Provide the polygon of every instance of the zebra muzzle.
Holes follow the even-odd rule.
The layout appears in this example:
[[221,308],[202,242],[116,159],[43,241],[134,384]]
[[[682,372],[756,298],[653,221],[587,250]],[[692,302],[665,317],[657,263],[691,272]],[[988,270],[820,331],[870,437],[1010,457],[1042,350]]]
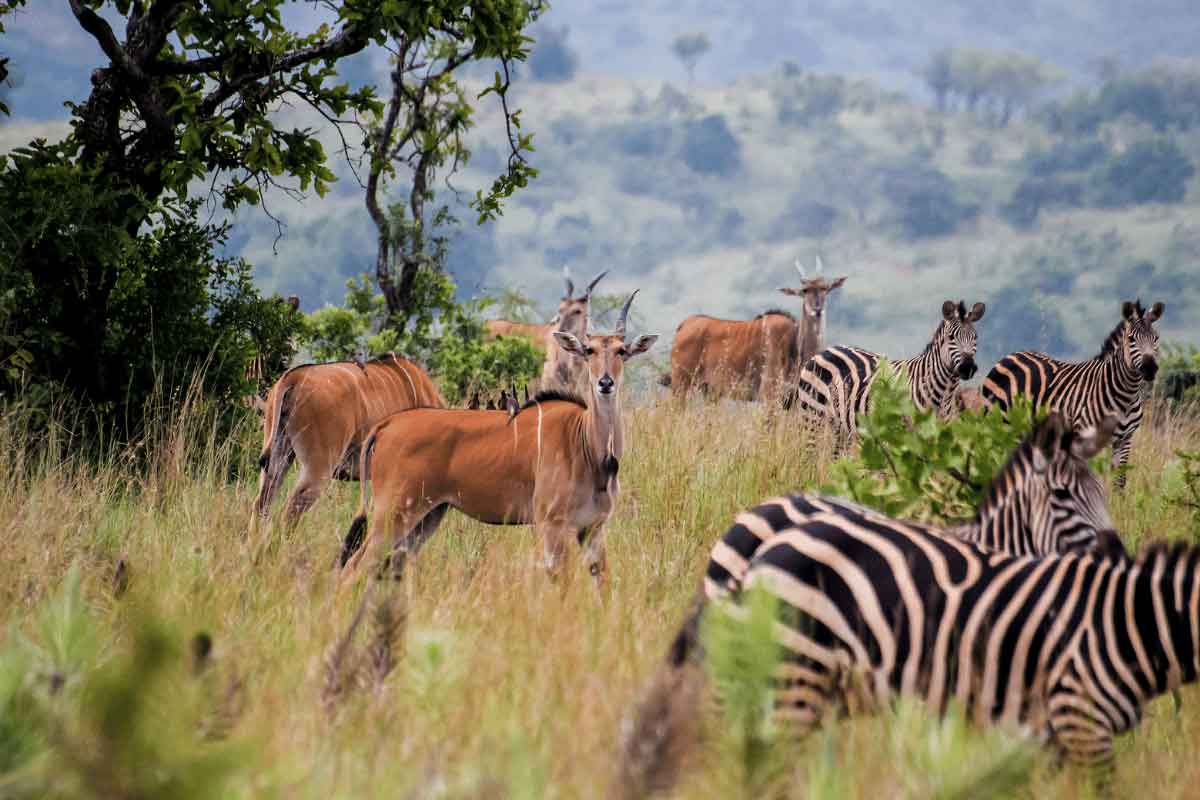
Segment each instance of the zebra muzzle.
[[1142,377],[1148,381],[1152,381],[1155,379],[1158,369],[1157,361],[1152,358],[1144,358],[1141,363],[1140,370]]
[[960,364],[958,370],[959,377],[964,380],[968,380],[976,374],[977,370],[977,366],[973,358],[969,358],[963,360]]

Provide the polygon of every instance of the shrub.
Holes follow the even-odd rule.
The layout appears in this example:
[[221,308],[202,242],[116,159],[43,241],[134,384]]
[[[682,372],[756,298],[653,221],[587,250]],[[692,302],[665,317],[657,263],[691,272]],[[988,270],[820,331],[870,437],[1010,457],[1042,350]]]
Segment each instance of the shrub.
[[1034,177],[1023,180],[1015,189],[1009,201],[1001,207],[1000,212],[1002,217],[1015,227],[1028,228],[1034,225],[1043,209],[1058,207],[1075,207],[1081,204],[1083,197],[1083,184],[1079,181],[1054,176],[1050,177]]
[[947,235],[956,231],[960,224],[978,215],[979,206],[961,201],[953,180],[936,168],[919,162],[909,161],[884,170],[882,188],[895,210],[897,220],[906,236],[914,239]]
[[701,174],[728,177],[738,173],[741,168],[740,146],[737,139],[730,130],[724,117],[717,113],[687,124],[685,131],[682,154],[684,161],[690,169]]
[[839,459],[831,468],[832,477],[822,492],[845,497],[898,518],[940,523],[973,517],[992,479],[1033,425],[1034,417],[1030,405],[1019,398],[1007,415],[964,413],[949,422],[938,421],[935,409],[918,411],[912,402],[908,380],[884,362],[872,387],[870,409],[859,421],[861,444],[857,457]]
[[1172,139],[1160,138],[1134,144],[1124,152],[1114,156],[1092,173],[1091,181],[1095,204],[1106,207],[1117,207],[1147,203],[1181,203],[1186,195],[1187,181],[1195,174],[1195,168],[1180,147]]
[[1027,150],[1022,159],[1022,168],[1032,176],[1039,176],[1066,171],[1085,171],[1101,163],[1108,155],[1108,148],[1101,140],[1093,137],[1080,140],[1070,138],[1057,142],[1047,149],[1037,148]]

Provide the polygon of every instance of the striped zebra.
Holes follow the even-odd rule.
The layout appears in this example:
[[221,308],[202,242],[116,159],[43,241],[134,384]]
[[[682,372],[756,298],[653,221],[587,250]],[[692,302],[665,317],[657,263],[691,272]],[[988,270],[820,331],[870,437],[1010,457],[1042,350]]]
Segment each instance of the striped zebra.
[[[958,410],[958,390],[961,380],[971,379],[977,370],[975,359],[978,338],[973,324],[983,317],[986,305],[977,302],[969,311],[964,303],[946,300],[942,308],[943,318],[923,352],[915,357],[895,362],[898,371],[904,372],[910,381],[913,403],[921,410],[936,408],[944,419],[953,416]],[[870,389],[878,373],[880,355],[859,348],[836,346],[820,351],[803,367],[793,401],[804,411],[832,420],[844,443],[857,438],[857,416],[868,411]]]
[[[1116,423],[1114,419],[1081,433],[1073,432],[1057,414],[1051,414],[1019,445],[1006,465],[998,472],[973,521],[945,530],[917,523],[897,521],[839,499],[802,496],[774,499],[742,514],[713,547],[700,595],[670,649],[666,666],[638,710],[625,736],[622,780],[635,787],[659,782],[653,776],[672,772],[658,763],[682,751],[672,739],[687,725],[679,720],[693,710],[676,708],[683,697],[695,698],[700,672],[691,668],[701,656],[698,645],[699,621],[708,604],[737,598],[761,554],[779,537],[821,514],[836,520],[845,512],[868,519],[878,527],[920,532],[925,537],[941,540],[940,550],[964,553],[977,560],[987,560],[983,550],[1008,556],[1091,552],[1124,560],[1124,550],[1108,516],[1103,481],[1089,469],[1088,460],[1107,446]],[[964,569],[953,571],[954,580],[963,581]]]
[[[1133,436],[1142,419],[1145,391],[1157,374],[1159,337],[1152,324],[1162,317],[1164,303],[1156,303],[1147,311],[1138,300],[1122,303],[1122,320],[1106,339],[1100,353],[1088,361],[1077,363],[1060,361],[1038,352],[1019,352],[1003,357],[991,371],[983,383],[982,392],[987,403],[1006,411],[1016,395],[1025,395],[1037,406],[1047,407],[1062,413],[1072,425],[1081,427],[1094,424],[1102,418],[1115,414],[1119,422],[1113,440],[1112,465],[1117,469],[1128,463]],[[1116,480],[1118,486],[1124,485],[1124,474],[1118,473]]]
[[977,724],[1003,724],[1051,743],[1072,762],[1104,766],[1111,762],[1113,737],[1137,726],[1147,701],[1196,679],[1200,652],[1200,548],[1152,546],[1131,560],[1081,552],[1025,558],[990,552],[846,503],[796,496],[756,510],[757,516],[777,531],[751,559],[745,587],[762,587],[781,601],[783,662],[776,674],[776,714],[802,732],[832,710],[877,708],[900,696],[917,696],[941,714],[953,698]]

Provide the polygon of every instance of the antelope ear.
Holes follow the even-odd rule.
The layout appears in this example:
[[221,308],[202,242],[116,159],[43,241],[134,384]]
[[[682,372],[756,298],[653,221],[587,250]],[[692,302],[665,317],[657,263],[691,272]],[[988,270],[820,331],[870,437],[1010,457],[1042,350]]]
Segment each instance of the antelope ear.
[[1068,431],[1059,412],[1051,412],[1044,422],[1039,426],[1034,436],[1032,452],[1032,460],[1034,471],[1038,473],[1044,473],[1060,448],[1063,435]]
[[1154,323],[1162,316],[1165,306],[1163,302],[1156,302],[1150,309],[1145,316],[1145,320],[1150,323]]
[[568,332],[560,331],[554,331],[553,335],[560,347],[567,352],[582,357],[586,355],[584,345],[575,335]]
[[986,308],[985,304],[981,302],[977,302],[973,306],[967,316],[967,320],[971,322],[975,322],[983,318]]
[[1086,460],[1092,458],[1109,445],[1116,429],[1118,420],[1116,416],[1107,416],[1094,426],[1090,426],[1078,434],[1071,443],[1071,451],[1073,456]]
[[944,319],[948,321],[952,321],[957,319],[958,310],[958,306],[953,300],[947,300],[943,303],[942,310]]
[[627,353],[624,358],[626,360],[643,353],[647,351],[654,343],[658,339],[658,335],[641,335],[635,340],[633,344],[627,347]]
[[828,291],[831,291],[838,288],[842,286],[847,277],[843,276],[834,279],[829,285]]
[[785,295],[794,296],[802,296],[804,293],[803,289],[793,288],[780,288],[779,291]]
[[1124,301],[1122,304],[1122,316],[1125,321],[1133,321],[1136,317],[1136,307],[1133,301]]

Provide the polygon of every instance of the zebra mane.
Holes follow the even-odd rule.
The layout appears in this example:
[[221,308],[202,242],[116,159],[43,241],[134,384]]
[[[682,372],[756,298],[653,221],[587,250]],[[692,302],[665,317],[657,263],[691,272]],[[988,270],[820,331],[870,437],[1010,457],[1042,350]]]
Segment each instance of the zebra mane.
[[1111,331],[1104,342],[1100,354],[1102,356],[1119,350],[1121,342],[1127,322],[1123,320]]
[[1194,566],[1200,563],[1200,548],[1184,540],[1169,541],[1165,540],[1154,540],[1144,545],[1132,560],[1132,564],[1143,569],[1151,569],[1162,563],[1165,572],[1181,564],[1185,564]]

